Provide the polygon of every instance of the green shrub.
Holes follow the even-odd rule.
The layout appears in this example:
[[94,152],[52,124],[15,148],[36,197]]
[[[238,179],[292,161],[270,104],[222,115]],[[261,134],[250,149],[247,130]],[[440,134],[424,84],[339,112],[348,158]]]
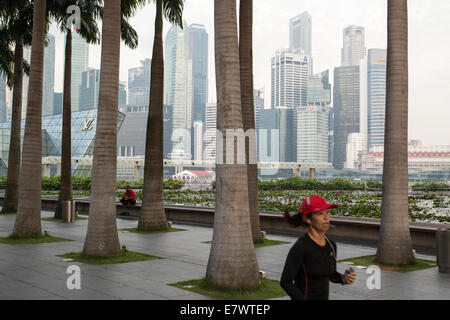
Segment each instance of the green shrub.
[[72,176],[72,186],[73,190],[85,191],[89,191],[91,188],[91,177],[84,177]]
[[60,188],[60,176],[47,177],[43,176],[42,179],[42,190],[51,191],[58,191]]
[[425,182],[426,183],[421,183],[415,184],[412,186],[412,190],[417,191],[441,191],[450,190],[450,185],[449,185],[445,183]]
[[183,188],[184,186],[184,182],[180,180],[170,178],[164,181],[163,182],[163,188],[167,190],[178,190]]
[[0,189],[5,189],[7,180],[7,176],[5,175],[1,177],[0,178]]
[[[356,182],[348,180],[340,179],[329,180],[322,182],[318,180],[306,179],[298,177],[291,177],[286,179],[263,181],[259,181],[259,189],[264,191],[277,190],[281,191],[282,190],[364,190],[366,187],[364,182]],[[372,189],[376,189],[381,188],[381,183],[377,182],[367,181],[367,187]]]

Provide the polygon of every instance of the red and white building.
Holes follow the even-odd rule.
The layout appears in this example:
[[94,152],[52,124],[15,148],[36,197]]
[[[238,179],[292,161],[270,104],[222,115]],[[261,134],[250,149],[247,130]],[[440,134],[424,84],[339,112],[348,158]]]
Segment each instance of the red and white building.
[[215,172],[213,171],[205,171],[189,170],[185,170],[177,174],[172,176],[173,179],[182,180],[185,184],[185,186],[199,185],[200,186],[206,185],[209,186],[215,179]]

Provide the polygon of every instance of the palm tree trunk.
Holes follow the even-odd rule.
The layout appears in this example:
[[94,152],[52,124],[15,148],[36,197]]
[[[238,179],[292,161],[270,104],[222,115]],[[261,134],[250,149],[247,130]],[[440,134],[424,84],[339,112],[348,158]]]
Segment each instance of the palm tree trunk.
[[259,212],[258,183],[258,176],[256,158],[256,141],[255,122],[253,92],[253,61],[252,46],[253,42],[252,38],[253,16],[253,0],[240,0],[239,21],[239,44],[240,66],[241,91],[242,109],[244,131],[252,132],[252,136],[248,140],[246,144],[246,159],[248,174],[248,191],[249,207],[253,241],[261,239],[260,221]]
[[105,0],[102,31],[101,68],[98,113],[94,151],[92,173],[91,197],[87,232],[83,250],[83,256],[119,256],[121,252],[117,229],[116,216],[116,184],[117,150],[118,91],[119,75],[120,49],[121,0]]
[[41,192],[42,160],[42,98],[44,55],[45,26],[46,12],[46,0],[34,0],[33,21],[32,46],[28,98],[23,150],[21,173],[19,181],[19,197],[18,208],[13,233],[15,236],[22,237],[37,236],[42,234],[41,229]]
[[150,104],[147,124],[146,141],[146,148],[144,174],[143,199],[138,225],[138,230],[144,231],[162,229],[167,227],[167,221],[164,209],[163,188],[163,117],[162,113],[163,107],[164,74],[163,45],[162,35],[163,27],[162,0],[157,0],[157,10],[155,22],[155,31],[151,69]]
[[405,264],[411,261],[413,257],[408,215],[408,101],[408,35],[407,12],[407,0],[388,0],[388,38],[387,55],[386,108],[383,178],[383,193],[381,226],[377,254],[378,260],[393,264]]
[[69,201],[73,200],[71,178],[71,78],[72,56],[72,33],[70,29],[68,29],[66,37],[65,59],[64,80],[63,113],[62,143],[61,162],[61,175],[59,199],[55,212],[54,218],[62,218],[62,201]]
[[20,142],[21,124],[22,102],[23,61],[23,42],[19,40],[20,41],[16,41],[15,50],[14,75],[13,94],[13,103],[11,125],[11,131],[8,161],[7,181],[5,191],[5,197],[2,212],[17,212],[19,187],[20,165],[21,151],[20,147],[21,141]]
[[[223,148],[217,152],[216,175],[216,205],[214,221],[213,239],[206,274],[206,280],[209,284],[220,287],[233,288],[254,288],[258,286],[260,278],[252,237],[249,213],[247,174],[247,165],[236,163],[237,156],[236,143],[234,141],[234,148],[228,147],[222,142]],[[215,31],[216,83],[218,104],[217,113],[217,129],[225,135],[228,130],[243,130],[241,103],[241,94],[236,9],[236,0],[215,0]],[[227,163],[221,164],[231,150],[235,151],[231,156],[235,161],[231,164]]]

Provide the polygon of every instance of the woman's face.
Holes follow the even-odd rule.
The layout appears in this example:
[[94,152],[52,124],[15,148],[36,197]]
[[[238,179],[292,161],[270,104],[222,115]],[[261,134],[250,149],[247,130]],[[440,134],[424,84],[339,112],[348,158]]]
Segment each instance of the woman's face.
[[311,215],[311,227],[320,232],[325,232],[329,229],[330,221],[330,214],[328,210],[324,210],[324,211],[313,213]]

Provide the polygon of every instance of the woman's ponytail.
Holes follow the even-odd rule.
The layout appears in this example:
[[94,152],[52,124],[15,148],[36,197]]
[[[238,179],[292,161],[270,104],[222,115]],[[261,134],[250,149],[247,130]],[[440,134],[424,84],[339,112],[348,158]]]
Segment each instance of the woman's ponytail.
[[300,213],[295,213],[295,214],[291,216],[287,208],[284,212],[284,217],[286,222],[294,227],[298,227],[299,226],[302,224],[302,217]]

